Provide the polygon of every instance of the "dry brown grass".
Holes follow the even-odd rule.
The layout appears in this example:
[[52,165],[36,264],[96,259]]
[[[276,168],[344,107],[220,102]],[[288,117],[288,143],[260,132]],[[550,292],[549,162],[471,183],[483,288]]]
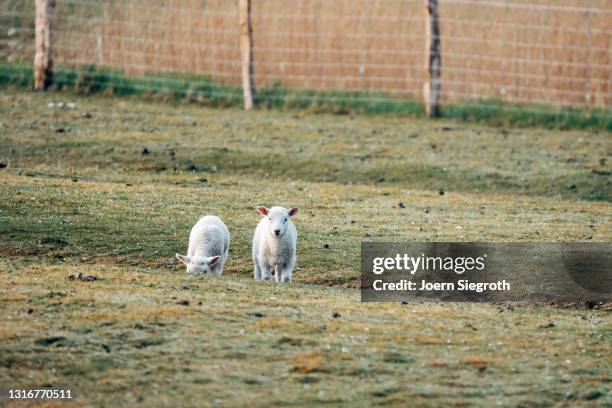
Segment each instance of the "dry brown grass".
[[[26,258],[15,260],[0,259],[0,281],[0,291],[28,295],[0,303],[3,319],[0,347],[0,385],[23,388],[52,384],[65,384],[77,394],[76,406],[132,406],[139,403],[149,406],[218,406],[318,406],[325,405],[368,407],[374,405],[405,406],[407,400],[418,406],[441,406],[540,405],[605,406],[611,402],[608,389],[610,370],[609,344],[612,321],[608,312],[592,310],[569,310],[519,305],[511,308],[482,304],[362,304],[355,290],[295,284],[284,286],[237,277],[203,279],[187,276],[182,272],[119,266],[48,263]],[[76,271],[96,275],[100,280],[86,283],[63,279]],[[555,327],[542,329],[541,322],[555,321]],[[177,305],[178,300],[189,300],[186,306]],[[254,325],[259,320],[277,324]],[[47,345],[47,338],[59,339]]]

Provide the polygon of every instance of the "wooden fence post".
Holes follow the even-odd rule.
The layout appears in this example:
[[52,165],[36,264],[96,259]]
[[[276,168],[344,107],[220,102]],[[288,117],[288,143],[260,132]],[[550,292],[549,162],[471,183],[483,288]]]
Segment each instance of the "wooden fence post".
[[52,81],[52,73],[51,30],[52,26],[51,21],[55,0],[35,0],[35,46],[34,69],[34,88],[39,91],[46,90]]
[[251,0],[239,0],[240,39],[241,57],[241,70],[244,104],[244,110],[250,110],[253,106],[253,77],[252,54],[252,38],[251,15]]
[[438,12],[438,0],[425,0],[425,73],[423,94],[426,112],[428,117],[438,117],[440,113],[439,105],[441,88],[441,47],[439,23]]

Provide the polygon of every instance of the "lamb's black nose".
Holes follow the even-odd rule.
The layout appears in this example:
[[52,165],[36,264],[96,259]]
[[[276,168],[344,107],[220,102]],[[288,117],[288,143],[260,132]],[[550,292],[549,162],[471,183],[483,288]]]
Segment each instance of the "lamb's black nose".
[[276,236],[280,235],[281,230],[279,229],[275,229],[274,232]]

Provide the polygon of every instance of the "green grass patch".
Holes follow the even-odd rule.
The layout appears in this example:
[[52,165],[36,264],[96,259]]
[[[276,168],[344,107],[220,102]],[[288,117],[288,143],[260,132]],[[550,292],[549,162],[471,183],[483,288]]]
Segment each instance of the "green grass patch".
[[[158,74],[141,77],[129,77],[117,70],[88,66],[77,69],[61,67],[55,68],[51,90],[73,92],[79,94],[103,93],[109,95],[151,97],[168,101],[183,101],[217,107],[240,107],[243,103],[242,91],[240,87],[220,83],[209,77],[184,74]],[[299,110],[317,113],[383,115],[397,115],[415,117],[424,117],[424,108],[421,102],[409,99],[395,97],[383,92],[320,91],[288,89],[279,82],[258,89],[255,95],[255,105],[260,108],[286,110]],[[609,109],[559,108],[543,105],[514,105],[495,100],[484,100],[442,106],[441,117],[498,126],[539,127],[557,129],[573,129],[612,130],[612,113]],[[32,86],[33,70],[30,65],[0,63],[0,85],[11,85],[28,88]]]
[[544,105],[517,105],[507,104],[497,100],[484,100],[479,102],[442,106],[442,117],[452,118],[467,122],[475,122],[498,126],[540,127],[552,129],[595,129],[612,131],[612,110],[597,108],[589,109],[566,107],[556,108]]

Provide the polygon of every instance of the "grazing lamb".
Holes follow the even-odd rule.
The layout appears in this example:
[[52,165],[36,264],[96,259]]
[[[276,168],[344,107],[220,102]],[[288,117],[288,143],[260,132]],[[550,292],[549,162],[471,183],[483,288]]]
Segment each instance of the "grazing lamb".
[[296,261],[296,250],[297,234],[295,226],[289,217],[293,216],[298,213],[298,208],[286,209],[275,205],[270,209],[258,205],[257,209],[262,218],[256,228],[253,239],[252,255],[254,264],[254,280],[270,280],[274,270],[276,282],[291,282],[293,269]]
[[215,216],[207,215],[199,220],[192,229],[189,238],[189,244],[187,256],[176,253],[176,258],[187,267],[187,272],[195,274],[205,274],[210,273],[216,276],[220,276],[223,271],[223,267],[228,257],[228,252],[230,241],[230,234],[228,229],[221,219]]

